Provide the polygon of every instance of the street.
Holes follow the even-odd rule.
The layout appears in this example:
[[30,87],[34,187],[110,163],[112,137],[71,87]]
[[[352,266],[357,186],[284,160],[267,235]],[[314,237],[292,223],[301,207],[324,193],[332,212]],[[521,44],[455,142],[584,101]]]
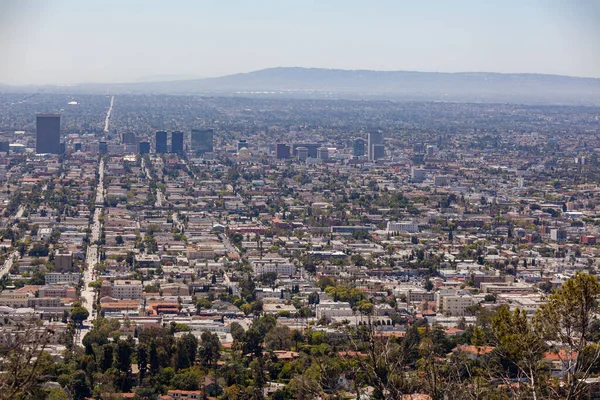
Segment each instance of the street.
[[87,250],[85,268],[83,275],[83,286],[81,290],[81,304],[87,309],[89,314],[87,319],[83,322],[82,327],[76,332],[75,339],[76,344],[82,346],[82,341],[84,336],[91,328],[92,323],[94,319],[94,312],[93,307],[95,294],[94,289],[89,287],[89,283],[94,281],[95,267],[99,260],[98,246],[94,243],[100,239],[102,226],[99,219],[101,215],[104,201],[104,190],[103,186],[104,178],[104,161],[100,159],[99,168],[99,176],[98,185],[96,191],[96,207],[94,213],[93,221],[90,227],[91,231],[89,244]]

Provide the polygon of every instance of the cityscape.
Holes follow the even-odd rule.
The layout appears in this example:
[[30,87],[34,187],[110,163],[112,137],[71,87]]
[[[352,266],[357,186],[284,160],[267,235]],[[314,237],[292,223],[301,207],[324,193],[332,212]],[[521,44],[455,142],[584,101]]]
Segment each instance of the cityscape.
[[122,1],[30,0],[0,2],[0,301],[0,400],[600,400],[600,36],[598,30],[600,3],[584,0],[544,2],[462,0],[458,2],[235,0]]
[[[35,380],[21,383],[32,393],[62,393],[69,398],[364,398],[438,398],[448,390],[471,392],[476,379],[459,372],[463,368],[492,368],[488,382],[477,383],[480,397],[546,395],[573,387],[578,397],[596,387],[594,347],[576,336],[548,341],[536,330],[539,316],[556,317],[548,307],[574,284],[596,293],[599,175],[598,109],[589,107],[261,99],[118,95],[2,95],[0,181],[3,206],[0,311],[5,319],[0,330],[0,344],[22,352],[1,364],[9,371],[19,361],[36,370]],[[522,363],[536,361],[535,375],[548,382],[534,388],[530,371],[502,367],[502,362]],[[587,324],[591,341],[600,333],[594,301]],[[528,335],[525,349],[504,341],[512,335]],[[385,383],[376,367],[391,375]],[[428,375],[431,371],[440,381],[437,387]],[[10,398],[25,388],[16,384]],[[44,365],[30,363],[42,357]]]

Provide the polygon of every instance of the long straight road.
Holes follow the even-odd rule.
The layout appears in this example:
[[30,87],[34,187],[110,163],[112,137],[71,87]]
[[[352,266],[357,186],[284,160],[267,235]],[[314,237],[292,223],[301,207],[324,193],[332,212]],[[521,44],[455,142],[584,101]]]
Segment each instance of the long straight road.
[[[165,200],[164,194],[158,189],[156,189],[156,198],[155,207],[159,208],[162,207]],[[148,180],[148,181],[152,181],[152,177],[149,169],[147,165],[146,166],[144,160],[142,157],[141,165],[144,172]]]
[[0,279],[4,278],[9,272],[15,259],[18,255],[18,251],[16,250],[7,255],[7,256],[4,263],[1,268],[0,271]]
[[114,94],[111,98],[110,105],[105,119],[104,130],[105,133],[108,133],[109,129],[109,125],[111,114],[113,109],[114,101]]
[[104,201],[104,161],[101,159],[99,163],[99,173],[98,185],[96,189],[96,205],[92,222],[90,226],[91,231],[89,243],[86,255],[86,267],[83,276],[83,286],[81,290],[81,299],[82,305],[88,310],[89,316],[83,323],[81,329],[79,329],[75,337],[76,344],[82,346],[82,339],[89,330],[94,319],[93,308],[95,294],[94,289],[89,287],[89,283],[94,281],[94,266],[98,263],[99,259],[98,245],[94,244],[100,239],[102,228],[100,218]]

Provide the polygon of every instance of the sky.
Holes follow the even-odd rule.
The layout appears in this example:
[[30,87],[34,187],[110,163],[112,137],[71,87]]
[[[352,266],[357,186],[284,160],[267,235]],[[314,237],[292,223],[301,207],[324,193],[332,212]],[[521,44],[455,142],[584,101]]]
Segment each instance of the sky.
[[281,66],[357,69],[453,72],[509,72],[542,73],[600,78],[600,1],[594,0],[364,0],[0,0],[0,83],[19,85],[26,84],[71,84],[87,82],[121,82],[219,76]]

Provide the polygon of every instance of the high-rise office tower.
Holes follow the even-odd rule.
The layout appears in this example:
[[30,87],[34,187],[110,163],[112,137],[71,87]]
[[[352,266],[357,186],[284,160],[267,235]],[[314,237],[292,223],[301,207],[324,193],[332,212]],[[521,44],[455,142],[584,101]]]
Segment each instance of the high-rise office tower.
[[151,153],[150,152],[150,142],[145,141],[139,143],[139,153],[142,155]]
[[184,133],[180,131],[176,131],[171,133],[171,151],[172,153],[183,154],[184,152]]
[[290,157],[290,146],[286,144],[282,143],[277,143],[276,146],[275,151],[277,160],[278,159],[289,159]]
[[368,134],[368,158],[371,162],[372,161],[376,160],[374,152],[374,146],[377,145],[383,145],[383,134],[380,132],[372,132]]
[[292,153],[297,156],[297,150],[299,147],[303,147],[307,149],[308,151],[308,157],[311,158],[317,158],[317,153],[318,149],[320,146],[319,144],[315,144],[305,143],[303,144],[297,143],[292,145]]
[[324,147],[322,147],[318,149],[317,154],[317,159],[319,159],[323,161],[328,161],[329,159],[329,152],[328,148]]
[[373,161],[380,159],[385,157],[385,146],[382,144],[376,144],[374,145],[373,146]]
[[158,154],[167,153],[168,151],[167,136],[167,132],[163,131],[158,131],[156,132],[155,141],[155,152]]
[[108,154],[108,143],[105,141],[100,141],[99,144],[99,153],[102,155]]
[[191,134],[191,150],[196,154],[202,154],[206,153],[213,152],[213,148],[214,132],[212,129],[192,129]]
[[296,153],[298,160],[302,161],[306,161],[309,156],[309,149],[305,147],[299,147],[296,149]]
[[127,132],[122,134],[122,143],[125,144],[136,144],[136,140],[137,140],[135,133],[131,132]]
[[358,138],[354,140],[353,145],[353,156],[356,157],[361,157],[365,155],[365,143],[364,139],[360,138]]
[[36,117],[36,153],[41,154],[47,153],[52,154],[60,154],[60,114],[38,114]]

